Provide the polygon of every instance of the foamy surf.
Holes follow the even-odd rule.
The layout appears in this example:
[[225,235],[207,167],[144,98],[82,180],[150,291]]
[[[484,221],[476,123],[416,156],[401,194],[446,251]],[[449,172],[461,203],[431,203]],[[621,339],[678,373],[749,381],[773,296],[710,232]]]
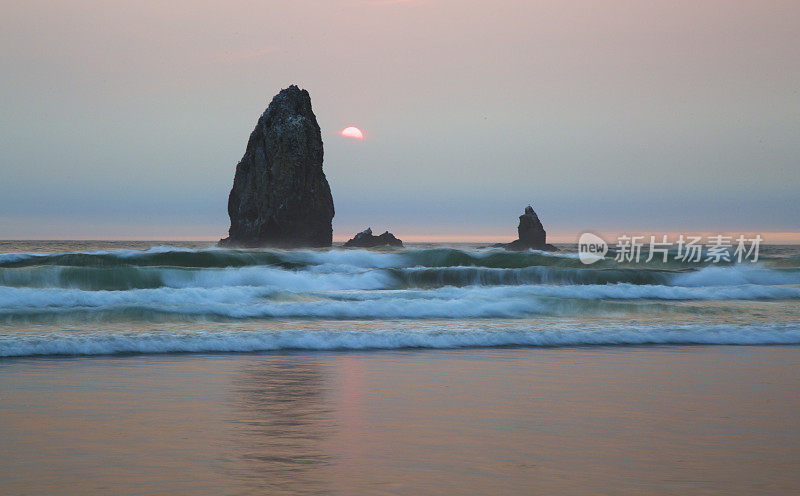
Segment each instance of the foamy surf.
[[[795,344],[800,313],[800,258],[764,256],[762,263],[718,266],[695,264],[619,264],[610,259],[586,267],[573,253],[509,252],[497,249],[469,247],[433,247],[380,251],[332,249],[326,250],[241,250],[158,246],[143,250],[92,250],[65,252],[0,254],[0,355],[245,351],[292,349],[359,349],[413,347],[610,345],[625,344]],[[626,327],[625,323],[646,319],[671,322],[684,327]],[[287,330],[288,322],[307,327],[314,323],[334,326],[332,331]],[[484,328],[486,321],[517,322],[527,329]],[[236,322],[270,330],[238,332],[220,330]],[[170,326],[202,326],[194,333],[170,331]],[[364,322],[370,330],[347,330],[348,322]],[[96,332],[63,332],[69,328],[86,328],[89,323]],[[588,324],[593,318],[610,318],[614,324]],[[141,330],[120,333],[125,327]],[[587,326],[569,327],[577,322]]]
[[505,330],[466,327],[458,329],[398,329],[359,331],[328,330],[216,331],[179,332],[164,330],[156,332],[73,332],[27,333],[15,336],[0,336],[0,356],[13,357],[44,355],[111,355],[116,354],[258,352],[289,350],[310,350],[314,351],[422,348],[440,349],[478,347],[524,346],[533,347],[668,345],[800,345],[800,327],[778,325],[757,327],[725,326],[594,326],[578,326]]
[[[0,318],[10,322],[43,320],[47,317],[67,316],[86,317],[95,314],[100,318],[116,321],[129,319],[140,320],[161,315],[171,315],[180,321],[204,317],[243,318],[395,319],[459,318],[522,318],[535,315],[578,315],[585,313],[617,312],[621,308],[614,302],[760,300],[800,299],[800,287],[750,285],[718,287],[678,287],[628,284],[608,285],[556,285],[443,287],[434,289],[379,290],[332,290],[310,291],[274,286],[252,286],[139,289],[123,291],[90,291],[49,288],[45,289],[0,287]],[[641,312],[653,311],[651,306],[641,306]],[[635,312],[636,306],[627,306],[626,311]]]

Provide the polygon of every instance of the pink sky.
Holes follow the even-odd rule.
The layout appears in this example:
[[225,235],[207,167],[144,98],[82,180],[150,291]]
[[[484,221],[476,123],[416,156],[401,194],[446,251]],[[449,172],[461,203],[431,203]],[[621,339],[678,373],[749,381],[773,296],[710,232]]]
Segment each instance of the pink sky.
[[[800,201],[800,59],[797,55],[800,9],[798,2],[702,2],[419,1],[319,1],[281,2],[17,2],[1,8],[0,71],[0,238],[220,238],[227,230],[226,202],[234,171],[255,121],[276,92],[294,82],[309,90],[325,141],[325,167],[336,203],[335,238],[343,239],[368,226],[409,238],[497,238],[513,236],[517,218],[526,204],[533,204],[554,239],[565,240],[582,232],[780,232],[798,240]],[[369,137],[362,142],[337,135],[348,125],[359,126]]]

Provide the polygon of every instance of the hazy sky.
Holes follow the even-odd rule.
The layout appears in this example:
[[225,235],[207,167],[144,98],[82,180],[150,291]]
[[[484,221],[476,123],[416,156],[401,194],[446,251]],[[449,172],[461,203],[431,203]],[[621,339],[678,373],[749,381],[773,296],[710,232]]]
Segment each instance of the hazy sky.
[[[326,172],[335,201],[334,236],[340,240],[369,225],[378,232],[388,228],[402,238],[463,236],[489,238],[515,235],[517,217],[530,202],[554,239],[574,239],[580,231],[800,231],[800,1],[474,1],[415,0],[224,1],[0,1],[0,238],[220,238],[228,232],[227,195],[251,130],[273,95],[293,82],[308,90],[323,133]],[[363,142],[342,138],[336,133],[351,124],[367,133]]]

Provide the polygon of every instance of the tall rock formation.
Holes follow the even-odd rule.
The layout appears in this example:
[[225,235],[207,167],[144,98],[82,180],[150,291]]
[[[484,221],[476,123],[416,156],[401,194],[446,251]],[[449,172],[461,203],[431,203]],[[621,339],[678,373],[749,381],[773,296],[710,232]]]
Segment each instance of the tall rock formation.
[[230,246],[325,247],[332,245],[332,222],[334,207],[330,188],[322,169],[323,157],[323,146],[320,129],[312,109],[309,93],[292,84],[276,95],[260,118],[249,139],[244,156],[237,165],[232,189],[229,196],[228,211],[231,222],[228,236],[219,243]]
[[546,233],[541,222],[532,207],[529,204],[525,209],[523,215],[519,216],[518,234],[519,238],[511,243],[500,243],[492,246],[501,247],[510,250],[520,251],[530,249],[553,251],[559,251],[555,246],[546,243]]
[[524,209],[524,214],[519,217],[518,234],[520,243],[528,247],[541,247],[539,249],[543,249],[546,244],[546,233],[540,220],[530,205]]

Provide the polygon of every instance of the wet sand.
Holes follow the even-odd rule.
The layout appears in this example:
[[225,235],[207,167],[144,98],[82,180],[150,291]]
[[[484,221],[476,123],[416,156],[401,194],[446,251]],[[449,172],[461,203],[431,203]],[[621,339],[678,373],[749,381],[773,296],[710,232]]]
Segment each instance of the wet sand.
[[176,355],[3,359],[0,363],[0,493],[7,495],[126,494],[236,495],[241,494],[681,494],[800,494],[800,347],[664,346],[658,347],[532,348],[264,354]]

